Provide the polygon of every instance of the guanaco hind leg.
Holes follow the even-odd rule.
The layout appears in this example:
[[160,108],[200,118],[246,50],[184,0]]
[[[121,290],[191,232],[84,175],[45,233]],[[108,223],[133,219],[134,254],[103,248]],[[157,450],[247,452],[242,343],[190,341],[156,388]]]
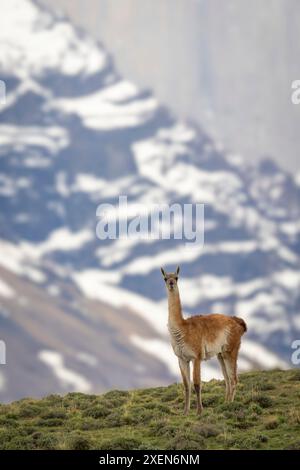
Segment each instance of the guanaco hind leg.
[[218,354],[218,356],[217,356],[221,367],[225,382],[226,389],[225,394],[225,401],[228,401],[230,396],[230,386],[229,379],[223,356],[221,355],[223,354]]
[[230,354],[226,354],[224,358],[225,365],[229,381],[229,386],[230,388],[228,400],[231,402],[234,400],[237,382],[238,381],[237,374],[237,362],[238,350],[234,351]]

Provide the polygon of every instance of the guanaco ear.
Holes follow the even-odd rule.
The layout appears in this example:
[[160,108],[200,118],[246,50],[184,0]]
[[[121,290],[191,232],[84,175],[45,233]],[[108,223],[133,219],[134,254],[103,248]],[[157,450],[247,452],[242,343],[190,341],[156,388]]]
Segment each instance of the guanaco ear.
[[179,274],[180,268],[181,267],[177,266],[176,273],[177,277]]
[[164,278],[166,278],[166,274],[163,268],[161,266],[161,271]]

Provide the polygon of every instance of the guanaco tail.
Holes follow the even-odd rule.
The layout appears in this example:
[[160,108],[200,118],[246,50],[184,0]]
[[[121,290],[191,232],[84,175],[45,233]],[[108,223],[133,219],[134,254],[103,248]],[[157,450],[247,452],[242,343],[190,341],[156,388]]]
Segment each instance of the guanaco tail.
[[223,373],[226,386],[225,401],[234,401],[235,392],[237,383],[237,360],[242,336],[247,330],[247,326],[243,319],[233,316],[218,314],[197,315],[185,319],[183,317],[178,286],[179,266],[176,271],[171,273],[166,273],[162,267],[161,270],[166,286],[168,299],[168,327],[172,346],[175,354],[178,358],[181,373],[185,392],[185,400],[184,413],[188,414],[190,407],[190,395],[191,391],[190,370],[190,362],[193,361],[193,379],[194,387],[197,399],[197,413],[201,414],[203,408],[201,396],[201,361],[217,356]]

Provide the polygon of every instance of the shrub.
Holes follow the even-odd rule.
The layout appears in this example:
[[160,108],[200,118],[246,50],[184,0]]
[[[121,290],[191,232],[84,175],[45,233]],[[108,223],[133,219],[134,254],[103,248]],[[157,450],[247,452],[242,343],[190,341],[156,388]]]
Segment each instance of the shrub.
[[58,419],[64,419],[66,416],[66,411],[65,411],[61,409],[54,409],[50,411],[47,411],[41,414],[41,418],[45,420]]
[[113,390],[104,394],[103,397],[105,399],[110,399],[108,400],[114,399],[118,399],[118,400],[126,398],[129,398],[130,394],[130,392],[122,390]]
[[239,429],[247,429],[253,426],[254,424],[253,422],[246,420],[244,421],[240,421],[236,423],[236,427]]
[[67,448],[71,450],[89,450],[92,446],[92,444],[90,440],[82,434],[79,433],[71,435],[67,442]]
[[172,401],[178,398],[178,392],[177,388],[173,387],[172,388],[168,388],[165,392],[163,396],[161,397],[161,401],[166,402]]
[[160,428],[155,431],[154,431],[152,435],[170,437],[175,437],[176,434],[178,430],[178,427],[170,424],[165,424],[165,425],[160,427]]
[[46,419],[42,418],[38,420],[38,425],[50,427],[56,427],[61,426],[64,424],[64,420],[59,418],[54,418]]
[[266,435],[260,434],[257,436],[257,438],[260,442],[264,443],[268,442],[268,437]]
[[0,448],[1,450],[5,450],[10,441],[16,436],[16,431],[14,430],[1,430],[0,433]]
[[279,424],[278,419],[277,417],[270,417],[266,420],[265,425],[265,429],[270,430],[277,428]]
[[73,428],[78,428],[79,430],[86,431],[98,430],[102,428],[103,427],[103,423],[96,420],[92,418],[87,418],[83,421],[77,422],[77,425],[75,421]]
[[274,390],[276,388],[275,385],[269,382],[262,382],[259,386],[259,390],[263,391]]
[[244,404],[238,401],[234,401],[234,402],[227,403],[223,403],[219,408],[222,410],[230,412],[237,412],[241,410],[244,410],[245,406]]
[[257,449],[261,447],[261,442],[257,436],[248,436],[240,438],[232,439],[230,443],[233,448],[246,450],[249,449]]
[[192,430],[197,434],[206,438],[213,437],[214,437],[220,434],[222,432],[221,431],[218,427],[211,424],[207,424],[203,423],[205,424],[197,424],[193,426]]
[[45,434],[40,432],[36,432],[31,435],[32,447],[32,448],[50,450],[55,449],[57,446],[59,441],[57,436],[52,433],[50,434]]
[[219,403],[219,397],[217,395],[213,395],[209,396],[205,395],[203,399],[203,405],[204,407],[208,407],[216,404]]
[[127,421],[123,414],[119,411],[114,411],[107,416],[104,423],[106,427],[119,427],[127,423]]
[[294,370],[290,379],[290,381],[300,381],[300,369],[296,369],[295,372]]
[[156,413],[153,412],[153,410],[146,409],[143,407],[134,407],[129,410],[128,409],[128,414],[124,415],[124,423],[127,424],[144,424],[150,422],[153,418],[155,414],[156,418],[160,413],[156,411]]
[[170,426],[167,418],[157,418],[159,419],[154,419],[150,426],[149,427],[149,434],[152,436],[156,436],[167,435],[168,429],[170,428],[174,429],[174,433],[172,434],[174,437],[177,428]]
[[144,404],[144,408],[148,410],[152,410],[154,412],[151,414],[157,414],[157,411],[168,414],[171,412],[170,407],[160,403],[153,403],[152,402]]
[[248,412],[251,413],[252,413],[256,415],[261,415],[263,411],[262,407],[257,403],[252,403],[249,405]]
[[189,432],[179,431],[172,440],[171,439],[167,447],[168,450],[197,450],[206,448],[205,440],[202,436],[195,434]]
[[14,412],[9,412],[9,414],[8,412],[6,416],[7,418],[7,419],[11,420],[15,420],[17,421],[19,417],[18,413]]
[[290,415],[290,421],[291,423],[299,425],[300,423],[300,411],[296,409],[295,410],[291,410]]
[[96,419],[98,418],[102,418],[107,416],[110,414],[110,410],[106,407],[102,405],[97,405],[95,406],[89,407],[83,412],[83,416],[91,417]]
[[273,401],[271,398],[266,395],[260,395],[262,394],[255,396],[255,402],[259,404],[262,408],[268,408],[273,406]]
[[110,440],[107,439],[102,441],[97,447],[100,450],[137,450],[143,444],[141,441],[134,438],[122,437],[118,437]]
[[48,395],[45,399],[45,400],[53,405],[55,403],[57,404],[62,402],[62,397],[60,395],[56,394],[52,394]]
[[3,449],[8,450],[31,450],[33,447],[32,440],[30,437],[22,436],[16,436],[5,444],[3,448]]
[[295,441],[288,445],[285,449],[286,450],[300,450],[300,440],[296,441]]
[[32,418],[38,416],[41,412],[41,408],[37,405],[29,404],[22,406],[19,412],[19,416],[22,418]]

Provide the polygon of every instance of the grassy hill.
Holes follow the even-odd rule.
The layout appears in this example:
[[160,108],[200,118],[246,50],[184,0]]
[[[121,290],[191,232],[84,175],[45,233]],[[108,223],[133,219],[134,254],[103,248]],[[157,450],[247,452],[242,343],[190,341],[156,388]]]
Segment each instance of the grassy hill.
[[[222,381],[213,380],[203,385],[203,398],[205,409],[201,417],[196,416],[195,408],[188,417],[182,416],[183,398],[182,385],[176,384],[165,387],[127,391],[111,391],[100,396],[70,393],[65,396],[52,395],[40,400],[28,398],[6,405],[0,405],[0,449],[9,449],[173,449],[181,450],[206,449],[300,449],[300,370],[279,371],[245,373],[241,375],[235,403],[224,404],[224,385]],[[193,394],[192,407],[195,399]]]

